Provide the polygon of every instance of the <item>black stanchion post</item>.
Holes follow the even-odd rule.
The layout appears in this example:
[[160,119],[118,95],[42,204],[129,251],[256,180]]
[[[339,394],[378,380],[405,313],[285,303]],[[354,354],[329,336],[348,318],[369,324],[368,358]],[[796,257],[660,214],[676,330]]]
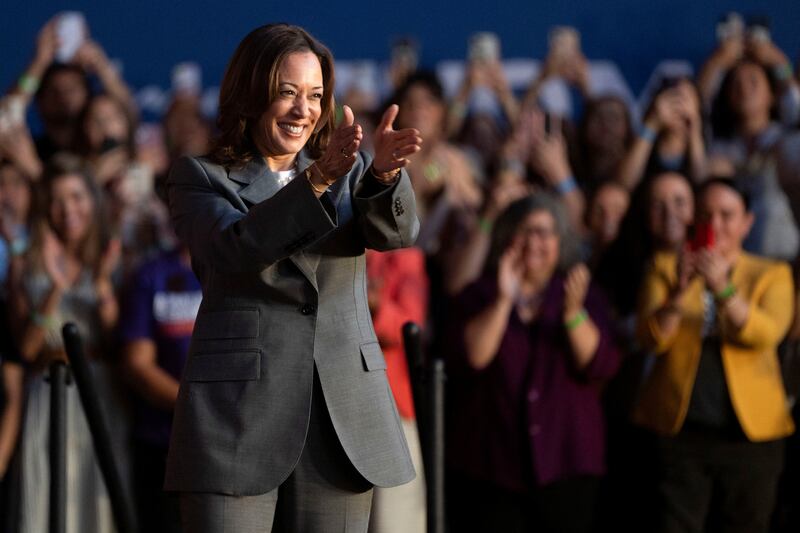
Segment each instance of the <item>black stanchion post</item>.
[[71,363],[74,377],[91,434],[97,459],[106,484],[118,533],[134,533],[134,516],[129,497],[125,492],[118,464],[114,459],[109,429],[100,409],[100,402],[83,348],[81,339],[77,327],[71,323],[66,323],[62,330],[66,351]]
[[404,346],[408,363],[421,446],[426,479],[427,507],[427,533],[445,533],[444,464],[444,362],[436,358],[427,364],[422,345],[421,330],[417,324],[410,322],[403,326]]
[[50,484],[49,533],[64,533],[66,529],[66,493],[67,489],[66,478],[67,461],[66,457],[67,421],[67,404],[66,391],[68,370],[66,364],[62,361],[55,361],[50,365],[49,378],[51,388],[50,401],[49,447],[50,469]]
[[427,415],[428,423],[430,455],[431,459],[429,463],[430,468],[426,468],[426,482],[430,504],[428,510],[428,532],[445,533],[445,417],[444,413],[445,397],[445,365],[442,359],[437,358],[431,360],[428,366],[427,394],[428,398]]

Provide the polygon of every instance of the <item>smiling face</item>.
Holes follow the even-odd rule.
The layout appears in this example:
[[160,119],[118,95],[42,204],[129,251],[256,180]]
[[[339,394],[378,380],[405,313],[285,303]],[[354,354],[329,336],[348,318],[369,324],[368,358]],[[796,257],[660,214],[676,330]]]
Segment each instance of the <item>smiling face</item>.
[[95,204],[91,193],[82,177],[75,174],[67,174],[56,177],[50,185],[51,199],[49,209],[49,216],[52,227],[65,244],[75,244],[86,238],[92,225],[95,209]]
[[699,200],[698,211],[698,222],[710,223],[714,236],[714,249],[724,256],[734,255],[741,251],[742,243],[749,232],[753,222],[753,215],[746,210],[745,203],[739,194],[727,186],[720,184],[712,184],[707,187]]
[[278,70],[278,84],[276,96],[259,120],[257,126],[252,133],[253,139],[261,154],[267,157],[293,156],[302,150],[317,127],[322,111],[323,87],[323,74],[319,59],[311,52],[296,52],[285,57]]
[[526,278],[541,280],[549,279],[558,265],[560,241],[555,219],[549,211],[541,209],[532,212],[523,220],[515,236],[513,245],[518,245],[522,247],[522,255],[526,273]]
[[683,243],[686,238],[688,226],[692,223],[694,215],[694,202],[692,190],[687,180],[679,174],[667,173],[655,177],[650,191],[649,204],[649,227],[658,247],[666,249],[674,249]]

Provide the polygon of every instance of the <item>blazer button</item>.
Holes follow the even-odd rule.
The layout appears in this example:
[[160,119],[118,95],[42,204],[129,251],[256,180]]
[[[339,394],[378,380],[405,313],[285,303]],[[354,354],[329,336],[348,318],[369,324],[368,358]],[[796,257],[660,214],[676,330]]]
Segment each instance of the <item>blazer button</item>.
[[308,304],[302,306],[300,310],[301,314],[306,315],[311,315],[315,313],[316,311],[316,307],[312,305]]

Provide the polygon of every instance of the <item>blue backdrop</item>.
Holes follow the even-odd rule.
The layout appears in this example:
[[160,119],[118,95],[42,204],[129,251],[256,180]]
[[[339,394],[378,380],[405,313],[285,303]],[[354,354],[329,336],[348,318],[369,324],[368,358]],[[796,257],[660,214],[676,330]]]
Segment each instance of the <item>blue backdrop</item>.
[[392,37],[414,33],[422,45],[422,63],[430,66],[439,60],[465,57],[467,37],[475,31],[488,30],[500,33],[505,57],[542,57],[546,51],[548,27],[558,24],[574,25],[581,31],[583,46],[590,58],[615,60],[634,91],[640,90],[658,60],[668,58],[688,59],[697,66],[715,45],[715,23],[721,13],[732,10],[753,14],[765,13],[771,17],[773,38],[796,62],[800,50],[800,0],[772,0],[765,2],[738,0],[672,0],[555,1],[509,0],[469,2],[444,2],[432,0],[404,0],[400,2],[382,3],[366,0],[333,1],[257,2],[165,1],[79,0],[68,2],[57,0],[5,0],[0,3],[0,85],[11,85],[29,60],[38,28],[55,12],[68,9],[85,12],[93,37],[105,47],[110,56],[123,60],[125,78],[137,88],[150,83],[168,87],[173,64],[190,59],[201,63],[205,85],[216,85],[236,44],[253,27],[273,20],[301,24],[326,43],[338,58],[387,60]]

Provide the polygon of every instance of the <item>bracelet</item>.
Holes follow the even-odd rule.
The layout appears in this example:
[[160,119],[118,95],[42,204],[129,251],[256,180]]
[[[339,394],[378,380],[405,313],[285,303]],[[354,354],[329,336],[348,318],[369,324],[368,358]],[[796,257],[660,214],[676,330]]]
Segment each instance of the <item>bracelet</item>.
[[[316,162],[315,162],[306,169],[307,175],[310,180],[310,174],[314,172],[318,173],[321,180],[322,180],[326,187],[329,187],[334,184],[337,180],[336,178],[330,180],[326,178],[324,173],[318,166]],[[315,171],[310,170],[314,167]]]
[[714,295],[715,299],[719,302],[727,301],[736,294],[736,288],[731,281],[729,282],[724,289]]
[[25,253],[28,247],[28,240],[22,237],[19,237],[12,240],[9,244],[9,254],[13,257],[21,256]]
[[654,143],[657,137],[657,132],[645,124],[642,124],[637,135],[642,139],[650,143]]
[[35,310],[31,312],[31,320],[33,324],[39,327],[46,329],[52,329],[57,327],[58,323],[56,319],[51,315],[43,315]]
[[19,77],[18,83],[18,87],[23,93],[28,94],[34,94],[38,89],[40,85],[40,80],[36,77],[32,75],[26,73]]
[[316,193],[321,194],[325,193],[327,189],[321,189],[317,188],[313,182],[311,176],[311,171],[309,166],[304,172],[305,175],[307,180],[311,187]]
[[400,167],[391,171],[383,173],[379,173],[372,165],[370,169],[371,174],[380,182],[385,185],[389,185],[394,183],[397,179],[401,171]]
[[485,217],[481,217],[478,221],[478,227],[483,233],[490,234],[492,230],[493,226],[493,221]]
[[582,309],[576,316],[569,320],[565,321],[565,325],[567,330],[571,331],[575,329],[583,323],[589,318],[586,309]]
[[773,67],[772,72],[776,79],[780,82],[784,82],[792,78],[793,72],[792,66],[790,62],[789,62]]
[[558,193],[563,196],[577,189],[578,187],[577,183],[574,177],[570,175],[565,179],[555,185],[555,188]]

